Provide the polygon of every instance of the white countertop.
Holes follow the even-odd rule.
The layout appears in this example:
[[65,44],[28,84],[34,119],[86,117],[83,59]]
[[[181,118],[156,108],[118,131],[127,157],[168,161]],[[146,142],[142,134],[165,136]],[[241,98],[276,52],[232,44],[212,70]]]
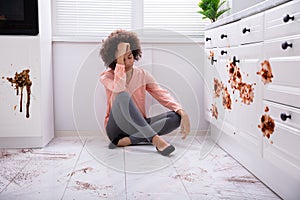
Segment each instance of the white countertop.
[[261,12],[279,5],[289,1],[292,1],[290,0],[266,0],[262,2],[248,8],[240,11],[229,16],[212,23],[206,27],[206,30],[214,28],[228,23],[233,22],[257,13]]

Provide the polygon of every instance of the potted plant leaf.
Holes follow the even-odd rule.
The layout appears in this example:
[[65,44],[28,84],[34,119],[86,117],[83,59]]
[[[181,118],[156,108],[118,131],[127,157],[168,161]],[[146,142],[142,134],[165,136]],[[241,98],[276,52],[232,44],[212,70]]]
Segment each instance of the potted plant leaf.
[[211,20],[211,22],[215,22],[218,18],[220,16],[229,10],[230,10],[230,8],[222,9],[220,11],[221,6],[227,1],[224,1],[220,2],[220,0],[203,0],[198,3],[199,8],[203,9],[197,12],[203,15],[203,19],[205,19],[207,18]]

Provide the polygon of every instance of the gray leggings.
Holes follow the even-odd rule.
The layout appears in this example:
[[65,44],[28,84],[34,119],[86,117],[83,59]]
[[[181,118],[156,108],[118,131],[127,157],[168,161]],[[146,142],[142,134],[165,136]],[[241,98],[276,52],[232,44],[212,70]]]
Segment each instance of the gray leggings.
[[116,146],[119,140],[125,137],[129,137],[132,144],[137,144],[141,142],[151,142],[153,137],[158,134],[159,135],[163,135],[169,133],[179,127],[181,118],[180,115],[173,111],[171,111],[149,118],[144,118],[132,100],[127,92],[122,92],[117,95],[113,103],[108,122],[106,127],[106,131],[109,138]]

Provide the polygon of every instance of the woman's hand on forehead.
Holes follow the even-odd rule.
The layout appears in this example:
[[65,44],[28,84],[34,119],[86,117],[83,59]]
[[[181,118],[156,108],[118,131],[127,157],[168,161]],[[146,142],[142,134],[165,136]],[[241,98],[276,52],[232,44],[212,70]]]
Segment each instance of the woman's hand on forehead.
[[118,44],[117,51],[117,58],[124,55],[129,51],[130,51],[130,43],[126,43],[122,42]]

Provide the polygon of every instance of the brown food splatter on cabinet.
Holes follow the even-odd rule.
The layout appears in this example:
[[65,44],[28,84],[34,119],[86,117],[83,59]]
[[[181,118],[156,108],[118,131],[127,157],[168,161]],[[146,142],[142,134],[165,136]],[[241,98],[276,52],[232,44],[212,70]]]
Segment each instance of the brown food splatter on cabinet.
[[212,117],[215,117],[215,119],[218,119],[218,110],[216,104],[212,104],[212,108],[210,110],[212,113]]
[[231,107],[232,103],[230,93],[229,94],[228,90],[226,86],[224,89],[223,87],[222,98],[222,103],[225,109],[231,110]]
[[214,58],[214,52],[212,51],[210,51],[210,53],[208,57],[209,61],[210,60]]
[[214,96],[215,98],[220,97],[222,89],[223,89],[223,83],[217,79],[215,77],[214,80]]
[[267,105],[265,108],[265,112],[268,112],[269,111],[269,107]]
[[260,128],[263,134],[263,136],[267,137],[269,139],[270,137],[273,133],[275,129],[275,123],[271,116],[266,114],[265,114],[261,116],[261,121],[259,126],[258,124],[258,128]]
[[29,72],[31,71],[28,69],[26,69],[19,73],[16,72],[14,77],[13,78],[7,77],[8,82],[9,81],[16,91],[16,95],[19,95],[19,91],[21,93],[20,96],[20,112],[22,112],[23,91],[23,90],[25,86],[27,94],[26,111],[26,118],[29,118],[30,116],[29,112],[30,100],[31,91],[32,81],[31,83]]
[[241,98],[243,103],[247,105],[251,105],[249,104],[252,103],[254,99],[254,89],[251,84],[243,83],[238,84],[240,85],[240,90],[239,88],[240,94],[240,98]]
[[233,90],[233,94],[235,90],[239,91],[241,100],[243,104],[250,105],[254,100],[254,90],[253,85],[257,85],[255,83],[253,84],[249,84],[242,81],[243,80],[242,77],[240,70],[240,68],[232,62],[230,62],[229,66],[227,65],[229,75],[229,79],[228,82]]
[[242,81],[242,77],[240,72],[240,68],[239,68],[235,65],[232,63],[234,62],[230,62],[229,68],[228,70],[229,74],[229,78],[228,83],[230,84],[231,88],[235,90],[239,90],[239,85]]
[[272,82],[273,75],[272,72],[271,66],[269,61],[265,60],[261,63],[261,67],[260,71],[259,71],[256,73],[262,77],[262,80],[265,85],[266,84]]

